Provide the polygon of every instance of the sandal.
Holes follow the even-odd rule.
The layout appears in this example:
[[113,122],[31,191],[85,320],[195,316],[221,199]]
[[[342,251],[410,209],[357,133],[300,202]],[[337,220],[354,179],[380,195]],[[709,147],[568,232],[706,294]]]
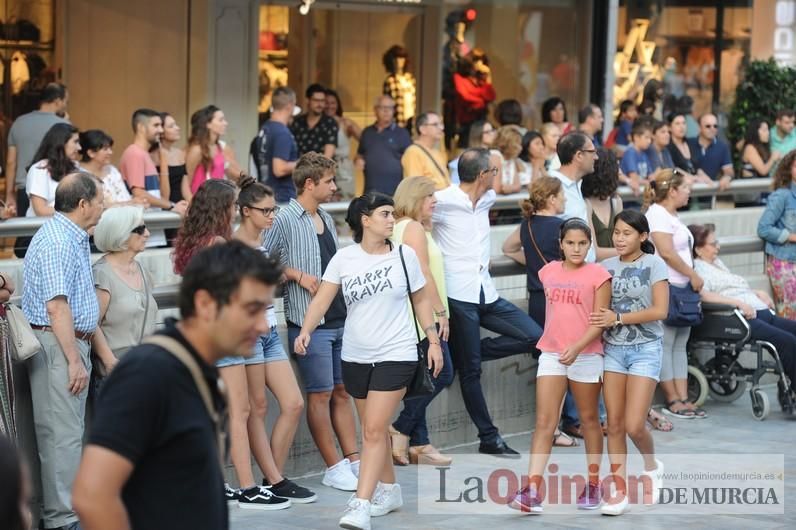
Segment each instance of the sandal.
[[[662,410],[663,413],[676,417],[683,419],[691,419],[695,418],[695,412],[687,407],[682,401],[678,400],[672,400],[674,401],[667,402],[665,407]],[[681,408],[675,410],[674,406],[680,404]]]
[[569,425],[560,430],[565,433],[572,437],[577,438],[583,439],[583,434],[582,429],[580,425]]
[[553,440],[553,446],[558,447],[577,447],[581,445],[578,440],[563,432],[559,431],[560,432],[554,433]]
[[662,415],[650,407],[647,418],[647,422],[651,425],[653,429],[664,432],[668,432],[672,431],[674,427],[672,423]]
[[608,427],[607,422],[601,422],[601,427],[604,438],[608,436]]
[[707,412],[703,409],[699,407],[694,403],[686,400],[680,400],[686,406],[688,410],[692,411],[694,413],[694,417],[700,419],[704,419],[708,417]]
[[453,458],[440,454],[438,450],[430,444],[420,446],[413,446],[409,448],[409,459],[412,464],[419,464],[437,466],[450,466]]
[[392,457],[394,465],[399,466],[406,466],[410,463],[408,454],[409,446],[409,437],[399,432],[390,424],[389,432],[392,450]]

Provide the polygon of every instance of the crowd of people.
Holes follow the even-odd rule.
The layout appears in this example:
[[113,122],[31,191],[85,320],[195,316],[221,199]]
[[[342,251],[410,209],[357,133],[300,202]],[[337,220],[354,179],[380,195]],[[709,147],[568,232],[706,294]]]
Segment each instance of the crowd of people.
[[[303,413],[324,468],[322,485],[353,493],[339,522],[343,528],[370,529],[372,519],[404,505],[393,465],[450,465],[453,459],[433,446],[426,420],[427,407],[458,375],[465,407],[477,430],[481,454],[518,459],[493,422],[481,380],[482,362],[530,352],[538,359],[536,423],[527,484],[508,504],[524,512],[542,512],[540,486],[552,446],[587,446],[589,478],[577,501],[580,508],[595,509],[602,505],[599,461],[606,435],[613,475],[624,476],[628,435],[642,455],[652,487],[644,501],[655,502],[664,469],[645,424],[666,432],[674,425],[651,406],[658,383],[665,397],[664,415],[679,419],[706,419],[709,413],[688,399],[686,346],[691,327],[672,321],[670,300],[685,291],[741,309],[755,337],[775,343],[791,381],[796,379],[796,140],[793,111],[780,111],[771,130],[765,121],[753,121],[743,147],[744,177],[774,176],[774,192],[750,201],[767,205],[758,226],[774,297],[752,289],[721,262],[713,226],[685,226],[678,213],[689,204],[691,184],[702,180],[724,190],[734,175],[728,145],[717,138],[717,119],[712,113],[698,117],[698,136],[686,137],[688,116],[676,112],[663,122],[623,102],[615,130],[602,145],[603,114],[598,105],[585,105],[573,126],[562,99],[553,97],[541,108],[545,123],[538,131],[524,129],[520,104],[507,99],[496,106],[497,128],[482,115],[468,117],[464,152],[448,162],[443,115],[429,110],[412,117],[413,135],[395,120],[396,102],[386,93],[374,105],[375,122],[362,130],[345,117],[338,94],[315,83],[306,90],[306,112],[296,115],[296,94],[286,86],[274,90],[271,113],[250,145],[249,164],[241,164],[223,139],[228,126],[222,110],[211,104],[193,113],[188,144],[180,149],[181,129],[172,115],[141,107],[131,115],[132,139],[116,167],[111,164],[113,138],[99,129],[80,130],[65,119],[67,88],[53,83],[44,92],[40,110],[20,118],[10,132],[5,214],[49,217],[24,246],[22,309],[42,349],[27,362],[42,491],[39,514],[44,528],[227,528],[227,506],[272,511],[315,501],[319,494],[285,477],[285,465]],[[527,268],[528,311],[500,297],[491,276],[491,210],[499,194],[526,189],[522,222],[503,244],[503,252]],[[172,245],[173,270],[182,279],[177,300],[181,318],[157,330],[153,279],[135,258],[149,247]],[[365,193],[351,200],[346,219],[355,244],[341,248],[334,219],[324,208],[352,178],[353,167],[365,170]],[[7,320],[0,314],[3,354],[0,370],[1,432],[13,440],[16,432]],[[181,216],[180,228],[170,235],[146,227],[144,211],[173,211]],[[281,283],[289,351],[279,339],[273,296]],[[621,182],[631,186],[644,204],[624,204],[616,192]],[[277,400],[279,415],[266,433],[267,387]],[[620,515],[629,509],[628,497],[601,507],[605,515]],[[15,293],[11,277],[0,273],[0,301]],[[428,391],[408,397],[418,377],[430,379]],[[237,483],[223,481],[225,455],[231,461]],[[350,138],[360,141],[355,160],[350,160]],[[252,470],[252,455],[264,479],[259,485]],[[103,256],[92,264],[92,244]],[[480,327],[494,333],[482,339]]]

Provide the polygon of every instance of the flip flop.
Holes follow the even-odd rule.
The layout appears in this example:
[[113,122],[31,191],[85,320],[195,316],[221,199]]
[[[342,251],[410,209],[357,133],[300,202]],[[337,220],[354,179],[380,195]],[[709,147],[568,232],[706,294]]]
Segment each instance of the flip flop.
[[564,432],[559,432],[553,435],[553,446],[558,447],[579,447],[580,445],[577,439],[572,437]]
[[580,425],[570,425],[562,429],[562,431],[572,437],[577,438],[583,439],[582,429]]
[[666,406],[662,410],[663,413],[666,414],[683,419],[694,419],[696,415],[694,411],[687,408],[683,408],[679,410],[674,410],[674,405],[683,403],[679,400],[673,400],[673,401],[666,403]]
[[652,409],[650,409],[647,418],[647,422],[651,425],[653,429],[658,430],[664,432],[669,432],[673,430],[674,426],[669,420]]

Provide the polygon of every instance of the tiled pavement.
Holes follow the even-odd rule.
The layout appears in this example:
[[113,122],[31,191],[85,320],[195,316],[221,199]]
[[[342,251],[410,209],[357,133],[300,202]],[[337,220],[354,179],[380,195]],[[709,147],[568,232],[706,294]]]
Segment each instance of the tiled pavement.
[[[775,392],[768,390],[773,410],[766,421],[758,422],[752,418],[748,393],[730,405],[711,401],[705,404],[711,416],[703,420],[675,420],[675,428],[671,433],[654,432],[657,452],[670,454],[719,453],[729,458],[738,453],[785,454],[785,476],[784,515],[769,516],[753,515],[671,515],[656,513],[656,508],[639,508],[620,518],[608,518],[593,512],[570,514],[533,516],[509,514],[505,516],[487,515],[483,516],[457,515],[451,516],[417,515],[417,476],[414,467],[397,468],[398,480],[402,485],[405,507],[385,517],[373,519],[373,529],[455,529],[459,530],[488,528],[515,529],[525,528],[530,524],[542,523],[548,528],[666,529],[681,528],[763,529],[796,528],[796,420],[785,418],[777,406]],[[334,529],[349,494],[321,486],[319,476],[309,476],[296,481],[315,490],[319,496],[318,502],[307,505],[295,505],[289,509],[273,512],[259,512],[230,508],[231,529],[236,530],[275,529]],[[519,450],[527,450],[530,434],[504,436],[509,444]],[[455,448],[455,453],[476,453],[477,444]],[[555,452],[580,453],[583,449],[560,449]],[[510,462],[500,460],[494,465],[511,466]]]

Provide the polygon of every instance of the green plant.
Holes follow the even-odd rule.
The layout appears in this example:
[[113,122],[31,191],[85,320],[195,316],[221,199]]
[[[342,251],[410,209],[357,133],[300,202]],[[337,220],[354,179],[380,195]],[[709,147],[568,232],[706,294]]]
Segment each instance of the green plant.
[[764,119],[773,127],[776,113],[783,108],[796,108],[796,68],[778,65],[773,58],[765,61],[751,61],[745,69],[742,82],[736,87],[735,101],[729,112],[728,138],[733,147],[744,138],[748,123],[757,118]]

